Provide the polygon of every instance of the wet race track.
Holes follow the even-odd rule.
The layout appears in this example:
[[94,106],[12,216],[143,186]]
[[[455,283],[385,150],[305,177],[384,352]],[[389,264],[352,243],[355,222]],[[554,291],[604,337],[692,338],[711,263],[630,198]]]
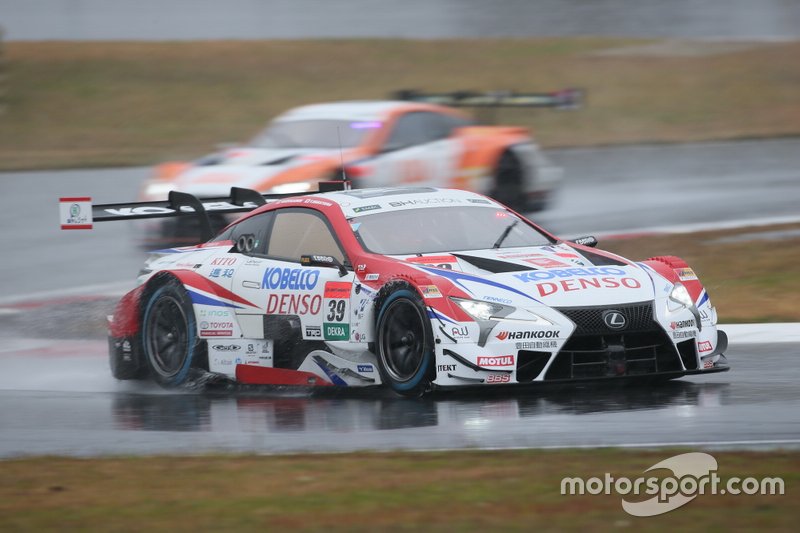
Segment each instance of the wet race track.
[[[130,288],[143,256],[131,243],[131,233],[124,223],[103,225],[92,232],[60,232],[57,228],[57,197],[88,194],[100,202],[132,198],[147,169],[105,170],[0,174],[0,216],[4,229],[0,241],[7,253],[0,267],[0,334],[5,341],[0,348],[0,456],[47,454],[197,453],[216,450],[264,452],[535,447],[678,444],[752,448],[800,445],[800,396],[797,392],[800,334],[787,327],[759,332],[740,326],[722,327],[730,334],[730,372],[648,386],[544,388],[485,394],[444,394],[420,400],[404,400],[382,390],[311,397],[296,393],[169,393],[147,382],[115,382],[108,372],[103,324],[116,296]],[[563,236],[636,232],[646,227],[800,218],[800,140],[558,151],[550,154],[567,172],[568,182],[553,209],[532,217]],[[621,208],[614,198],[636,198]]]

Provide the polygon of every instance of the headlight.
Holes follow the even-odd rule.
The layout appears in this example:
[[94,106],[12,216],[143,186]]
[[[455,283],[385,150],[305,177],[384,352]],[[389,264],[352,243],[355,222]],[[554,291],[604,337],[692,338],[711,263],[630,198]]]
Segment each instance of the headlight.
[[679,305],[677,306],[668,305],[669,311],[674,311],[682,307],[692,307],[694,303],[688,291],[682,283],[676,282],[669,295],[669,301]]
[[450,299],[469,315],[475,319],[484,321],[496,318],[502,318],[515,311],[514,307],[504,305],[490,302],[457,298],[451,297]]
[[312,184],[309,182],[296,182],[294,183],[290,183],[279,185],[273,186],[270,192],[276,194],[295,194],[307,192],[312,189]]

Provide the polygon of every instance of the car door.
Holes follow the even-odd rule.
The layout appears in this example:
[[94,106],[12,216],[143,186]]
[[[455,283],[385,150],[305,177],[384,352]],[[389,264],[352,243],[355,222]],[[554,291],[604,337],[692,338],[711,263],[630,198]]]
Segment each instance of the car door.
[[320,266],[303,266],[300,257],[311,255],[332,256],[345,266],[350,264],[330,225],[322,213],[311,209],[287,207],[275,211],[263,248],[250,256],[235,273],[234,287],[246,299],[258,305],[259,309],[243,308],[237,310],[240,324],[250,332],[262,338],[306,340],[350,341],[350,297],[355,274],[349,268],[343,277],[338,269]]
[[426,111],[414,111],[401,115],[396,121],[374,163],[373,178],[369,186],[387,186],[415,184],[446,187],[457,173],[463,149],[460,142],[451,135],[454,125],[452,118],[438,113]]

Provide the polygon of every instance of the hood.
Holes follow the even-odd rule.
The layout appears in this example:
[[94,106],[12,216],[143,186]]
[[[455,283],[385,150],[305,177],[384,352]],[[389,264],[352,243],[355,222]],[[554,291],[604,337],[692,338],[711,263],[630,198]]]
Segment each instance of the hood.
[[476,299],[496,302],[526,308],[544,305],[551,307],[581,307],[649,301],[654,298],[653,283],[647,271],[637,265],[600,252],[580,251],[566,244],[548,246],[472,251],[414,256],[406,256],[401,259],[426,271],[447,279]]
[[231,186],[263,189],[263,183],[273,177],[288,170],[327,160],[339,154],[338,150],[317,150],[305,148],[287,149],[270,149],[244,147],[232,149],[201,159],[179,176],[174,182],[175,189],[205,197],[228,195]]

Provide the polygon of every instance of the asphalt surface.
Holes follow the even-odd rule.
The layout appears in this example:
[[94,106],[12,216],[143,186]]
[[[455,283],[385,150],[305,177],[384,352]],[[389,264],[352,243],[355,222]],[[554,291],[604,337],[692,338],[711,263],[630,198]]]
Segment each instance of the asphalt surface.
[[[124,223],[101,224],[92,232],[60,232],[57,221],[57,197],[64,195],[90,195],[100,202],[132,198],[148,169],[110,169],[85,171],[0,173],[0,244],[6,252],[0,266],[0,392],[0,457],[34,454],[200,453],[206,451],[280,452],[493,447],[625,446],[681,444],[709,447],[797,447],[800,441],[798,341],[772,344],[783,339],[732,340],[729,355],[732,372],[689,378],[653,387],[543,389],[490,396],[446,395],[424,400],[402,400],[386,392],[363,392],[354,396],[310,397],[294,394],[230,395],[166,393],[152,384],[113,381],[107,367],[104,320],[114,301],[111,296],[130,287],[144,255],[130,244],[131,231]],[[568,179],[554,208],[533,217],[561,235],[638,231],[647,226],[800,216],[800,139],[771,141],[553,151],[550,156],[566,169]]]
[[796,39],[800,36],[800,4],[789,0],[684,0],[678,1],[648,0],[498,0],[491,2],[480,0],[350,0],[331,2],[316,0],[271,0],[267,2],[248,0],[118,0],[111,2],[104,0],[0,0],[0,17],[10,40],[164,40],[241,39],[354,38],[416,38],[429,39],[463,37],[592,36],[750,40]]

